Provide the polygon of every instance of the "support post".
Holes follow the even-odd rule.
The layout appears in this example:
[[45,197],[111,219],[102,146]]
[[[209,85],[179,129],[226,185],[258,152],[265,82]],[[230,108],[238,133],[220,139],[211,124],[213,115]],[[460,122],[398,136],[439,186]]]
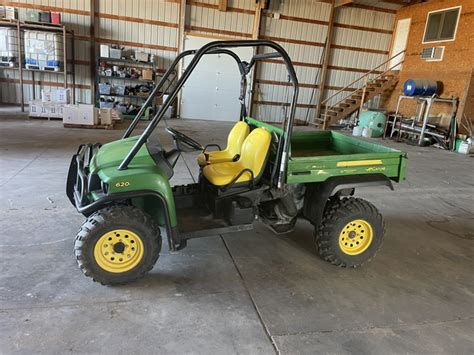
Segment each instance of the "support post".
[[22,48],[21,43],[21,33],[20,22],[21,21],[17,20],[17,27],[16,25],[17,31],[18,55],[17,61],[18,63],[19,76],[20,84],[20,95],[21,111],[24,112],[24,105],[25,107],[24,100],[24,89],[23,74],[22,65],[23,67],[22,58],[23,54],[21,48]]
[[[184,51],[184,40],[185,34],[186,16],[187,0],[180,0],[179,7],[179,18],[177,38],[178,50],[178,54]],[[179,92],[176,101],[176,114],[177,118],[180,118],[181,102],[181,92]],[[177,67],[178,72],[175,78],[179,78],[181,76],[182,68],[182,62],[180,62]]]
[[366,94],[366,90],[368,82],[368,78],[367,75],[364,79],[362,94],[361,103],[360,102],[359,112],[359,116],[361,112],[362,112],[365,99]]
[[96,44],[95,37],[96,15],[95,17],[96,9],[96,0],[90,0],[90,26],[89,30],[90,38],[90,65],[91,95],[91,99],[93,104],[95,104],[94,101],[96,98],[96,90],[95,79],[97,74],[96,71],[97,64],[96,61]]
[[218,7],[219,11],[221,11],[226,12],[227,11],[228,1],[229,0],[219,0]]
[[319,86],[319,92],[317,105],[315,115],[315,120],[320,117],[321,113],[321,108],[324,95],[324,91],[326,83],[327,74],[327,70],[330,57],[330,51],[332,43],[333,28],[334,23],[335,5],[335,0],[332,0],[330,13],[327,31],[327,37],[321,72]]
[[[66,90],[68,83],[68,77],[67,79],[68,73],[68,67],[67,62],[68,58],[67,53],[67,33],[66,26],[62,25],[63,46],[63,56],[64,74],[64,81],[63,86]],[[74,60],[74,58],[71,59]]]
[[[256,2],[254,20],[252,34],[252,39],[255,40],[259,39],[262,15],[262,11],[265,5],[265,0],[259,0]],[[255,88],[257,76],[258,61],[254,64],[253,72],[251,88],[251,91],[248,114],[252,117],[253,111],[252,113],[253,107],[253,102],[255,98]],[[259,47],[257,47],[254,54],[259,54]]]

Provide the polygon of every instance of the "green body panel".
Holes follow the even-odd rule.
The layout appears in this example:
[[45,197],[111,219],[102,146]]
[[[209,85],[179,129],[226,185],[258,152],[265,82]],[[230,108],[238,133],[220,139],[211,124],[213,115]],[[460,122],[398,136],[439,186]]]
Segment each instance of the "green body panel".
[[[400,151],[332,131],[297,131],[292,134],[290,157],[288,163],[287,184],[323,182],[330,177],[380,173],[398,182],[405,180],[406,154]],[[164,198],[167,204],[171,227],[175,227],[177,223],[175,204],[172,190],[166,174],[158,167],[148,151],[147,146],[143,145],[126,170],[117,170],[120,164],[136,142],[139,137],[131,137],[106,144],[101,147],[90,163],[90,174],[97,174],[104,183],[108,184],[108,194],[146,190],[150,190],[160,193]],[[162,224],[164,215],[161,204],[154,199],[145,197],[132,199],[132,203],[142,208],[148,213],[153,216]],[[266,123],[248,117],[244,120],[254,127],[262,127],[280,136],[284,134],[282,129]],[[100,194],[91,191],[89,198],[95,201],[100,198]]]
[[[290,156],[288,163],[287,184],[323,182],[330,177],[380,173],[397,182],[405,180],[407,154],[401,151],[332,131],[297,131],[292,133]],[[283,132],[281,128],[247,117],[246,121],[252,126],[264,128],[281,136]]]
[[[126,170],[118,170],[117,168],[136,142],[139,137],[130,137],[130,138],[119,140],[103,145],[92,159],[90,166],[90,174],[98,174],[100,179],[108,185],[108,196],[117,193],[144,190],[151,190],[160,193],[164,198],[167,203],[171,226],[173,227],[177,224],[174,198],[169,181],[166,175],[156,164],[150,155],[146,146],[147,145],[143,145]],[[143,208],[149,213],[155,216],[162,224],[163,218],[163,214],[161,210],[161,206],[153,199],[137,199],[133,199],[133,203]],[[95,200],[99,197],[95,194],[90,194],[90,198]]]
[[287,182],[291,184],[295,183],[322,182],[330,177],[352,175],[380,173],[398,182],[405,180],[406,154],[397,150],[332,131],[307,131],[305,132],[295,132],[292,137],[290,158],[288,164]]

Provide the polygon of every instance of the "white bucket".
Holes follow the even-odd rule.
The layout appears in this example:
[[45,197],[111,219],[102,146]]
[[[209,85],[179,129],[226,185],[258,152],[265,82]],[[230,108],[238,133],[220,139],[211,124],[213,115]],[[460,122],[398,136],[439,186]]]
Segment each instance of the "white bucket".
[[362,132],[362,136],[367,138],[371,138],[372,136],[372,129],[370,128],[364,128]]
[[361,136],[362,134],[363,128],[360,126],[356,126],[353,128],[352,135],[355,136]]

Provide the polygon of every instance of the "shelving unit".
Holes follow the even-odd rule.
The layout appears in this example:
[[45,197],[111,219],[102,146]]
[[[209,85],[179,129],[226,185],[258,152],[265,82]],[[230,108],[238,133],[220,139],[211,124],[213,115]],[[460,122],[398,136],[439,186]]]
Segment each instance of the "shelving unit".
[[[100,83],[108,82],[112,85],[114,83],[125,82],[129,84],[124,86],[133,86],[141,84],[146,84],[153,86],[159,75],[157,72],[155,63],[149,62],[144,62],[131,60],[106,57],[98,57],[97,62],[96,77],[95,81],[96,89],[96,106],[100,107],[101,98],[110,97],[114,97],[123,99],[127,99],[130,103],[139,101],[140,103],[148,98],[148,96],[121,94],[109,93],[111,94],[101,94],[99,88]],[[107,66],[112,67],[117,66],[121,68],[144,69],[151,69],[153,72],[154,80],[148,80],[140,78],[122,77],[115,75],[104,75],[102,70],[104,62]],[[137,102],[136,105],[140,105]]]
[[[18,56],[17,65],[13,67],[0,67],[0,69],[7,70],[18,70],[20,83],[20,93],[21,109],[24,113],[24,83],[23,72],[31,72],[32,80],[32,87],[33,101],[36,97],[36,81],[35,74],[42,74],[63,75],[63,87],[68,89],[68,76],[71,76],[72,102],[75,103],[75,67],[74,60],[72,60],[72,64],[68,63],[67,46],[67,41],[69,36],[71,43],[71,59],[75,57],[74,49],[75,45],[74,40],[74,31],[67,29],[65,25],[59,24],[60,25],[32,22],[24,22],[16,20],[0,19],[0,27],[8,27],[15,28],[17,32],[18,52]],[[63,48],[63,62],[61,71],[53,71],[37,69],[26,69],[24,62],[24,46],[21,34],[23,30],[30,30],[46,32],[54,32],[62,34]]]

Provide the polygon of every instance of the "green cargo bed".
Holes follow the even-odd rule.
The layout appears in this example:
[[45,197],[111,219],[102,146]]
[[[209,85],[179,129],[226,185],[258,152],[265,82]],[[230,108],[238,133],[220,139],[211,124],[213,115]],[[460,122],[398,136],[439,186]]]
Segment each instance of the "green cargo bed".
[[332,176],[381,173],[395,181],[399,182],[405,179],[406,154],[401,151],[332,131],[306,131],[304,132],[294,132],[291,141],[291,153],[288,165],[288,183],[321,182]]
[[[290,157],[288,163],[287,183],[292,184],[299,183],[322,182],[333,176],[338,176],[368,174],[382,174],[397,182],[405,181],[406,161],[408,156],[404,152],[333,131],[323,131],[310,130],[306,131],[292,131]],[[273,125],[256,120],[250,117],[246,117],[246,121],[251,125],[258,127],[262,127],[279,136],[283,135],[283,130]]]

